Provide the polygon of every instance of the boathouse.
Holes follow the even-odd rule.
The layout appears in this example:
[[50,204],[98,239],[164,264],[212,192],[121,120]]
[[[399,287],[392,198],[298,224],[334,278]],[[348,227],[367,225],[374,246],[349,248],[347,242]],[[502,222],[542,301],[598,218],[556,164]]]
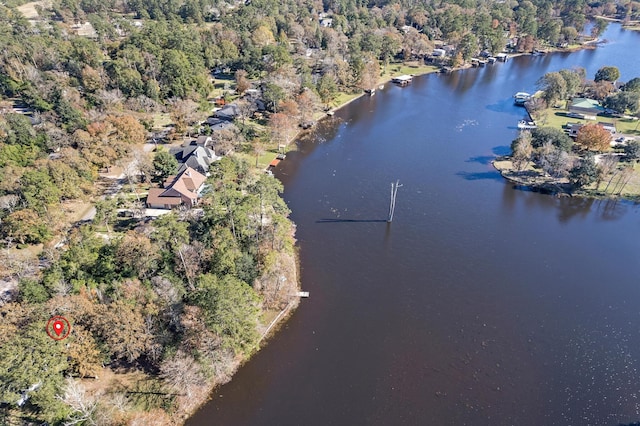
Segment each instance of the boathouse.
[[394,77],[392,80],[392,82],[398,84],[402,86],[404,86],[410,83],[411,82],[413,77],[410,75],[400,75],[402,76]]

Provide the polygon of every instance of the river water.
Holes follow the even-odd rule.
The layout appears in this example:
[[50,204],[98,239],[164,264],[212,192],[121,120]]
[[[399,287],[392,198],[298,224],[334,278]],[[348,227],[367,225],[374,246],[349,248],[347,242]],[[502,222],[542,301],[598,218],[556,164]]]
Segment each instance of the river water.
[[[604,36],[610,42],[593,51],[518,58],[477,69],[416,78],[408,88],[389,85],[372,97],[364,97],[344,108],[299,143],[299,151],[288,156],[277,171],[298,229],[303,289],[311,294],[272,340],[186,424],[195,425],[614,425],[640,421],[640,209],[632,203],[561,198],[520,190],[502,180],[489,163],[494,156],[507,153],[523,110],[512,105],[513,92],[535,90],[535,81],[546,72],[582,65],[591,77],[603,65],[618,65],[624,81],[640,75],[640,35],[611,24]],[[394,223],[386,224],[391,181],[400,180]]]

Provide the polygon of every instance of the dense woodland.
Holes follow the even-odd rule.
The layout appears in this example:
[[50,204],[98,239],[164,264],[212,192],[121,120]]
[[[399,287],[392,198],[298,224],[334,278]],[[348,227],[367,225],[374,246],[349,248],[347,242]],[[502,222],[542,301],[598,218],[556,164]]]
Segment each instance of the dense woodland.
[[[425,58],[437,44],[453,46],[446,65],[460,66],[482,51],[497,53],[510,44],[515,52],[577,43],[588,19],[600,14],[625,20],[640,19],[639,1],[532,0],[485,1],[481,0],[335,0],[248,0],[240,3],[215,0],[58,0],[36,7],[40,18],[28,20],[17,8],[25,2],[9,0],[0,5],[0,197],[1,277],[18,281],[18,292],[0,305],[0,423],[97,424],[173,424],[202,400],[212,385],[228,380],[237,364],[257,348],[264,311],[284,308],[297,285],[293,234],[278,182],[233,156],[221,160],[212,170],[201,213],[179,212],[153,220],[116,220],[116,207],[139,200],[100,198],[99,171],[121,165],[132,186],[170,173],[160,152],[154,159],[140,150],[159,115],[169,115],[176,137],[204,130],[198,125],[210,112],[214,70],[236,78],[226,96],[234,99],[252,87],[258,88],[268,110],[262,122],[253,120],[251,107],[240,98],[241,116],[236,122],[238,132],[216,137],[221,150],[259,156],[267,146],[292,142],[299,122],[308,122],[323,105],[330,105],[340,92],[357,92],[372,86],[390,64]],[[47,319],[54,314],[69,316],[73,323],[73,335],[61,342],[52,342],[43,331]],[[96,202],[97,215],[92,224],[76,224],[68,219],[68,204],[78,200]],[[78,25],[89,22],[94,31],[90,36],[78,35]],[[591,35],[597,35],[606,25],[597,19]],[[138,170],[126,171],[134,158]]]

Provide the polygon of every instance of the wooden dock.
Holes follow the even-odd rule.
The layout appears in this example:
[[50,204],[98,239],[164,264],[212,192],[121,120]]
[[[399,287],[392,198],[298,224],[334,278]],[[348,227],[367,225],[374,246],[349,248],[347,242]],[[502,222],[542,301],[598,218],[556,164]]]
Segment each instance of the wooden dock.
[[297,293],[297,296],[303,298],[308,298],[309,296],[309,292],[301,291]]

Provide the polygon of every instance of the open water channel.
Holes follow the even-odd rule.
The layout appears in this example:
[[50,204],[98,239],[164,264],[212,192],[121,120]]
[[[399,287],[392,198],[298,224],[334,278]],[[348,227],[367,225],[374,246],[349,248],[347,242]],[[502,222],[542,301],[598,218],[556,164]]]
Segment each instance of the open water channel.
[[[494,156],[507,153],[524,110],[513,106],[512,95],[519,91],[534,92],[536,80],[546,72],[582,65],[591,77],[603,65],[619,66],[623,82],[640,75],[640,35],[611,24],[603,37],[611,41],[595,50],[521,58],[452,74],[417,77],[406,89],[388,84],[373,97],[363,97],[324,121],[313,135],[303,138],[277,171],[298,229],[303,289],[311,294],[272,340],[186,424],[194,426],[221,425],[617,425],[640,422],[640,209],[632,203],[561,198],[520,190],[502,180],[489,163]],[[393,224],[386,223],[391,181],[401,180]]]

